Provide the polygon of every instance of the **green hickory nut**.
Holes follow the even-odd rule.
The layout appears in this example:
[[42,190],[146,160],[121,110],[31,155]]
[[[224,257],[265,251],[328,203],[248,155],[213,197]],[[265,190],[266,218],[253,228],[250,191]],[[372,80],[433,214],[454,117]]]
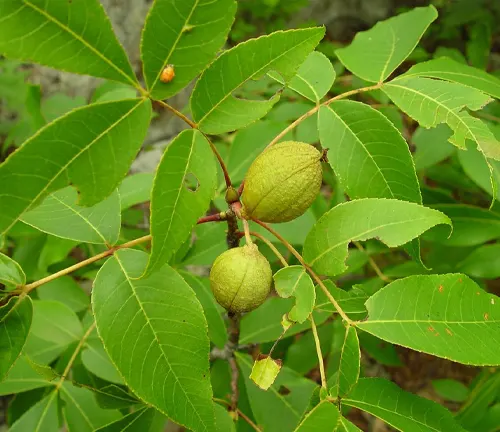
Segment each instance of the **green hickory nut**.
[[218,256],[213,265],[210,274],[210,281],[211,289],[218,303],[230,312],[237,313],[248,312],[260,306],[266,299],[271,289],[272,279],[272,271],[269,262],[259,251],[254,243],[240,247],[230,249]]
[[322,155],[316,148],[309,144],[292,141],[287,141],[272,146],[256,158],[247,172],[242,197],[242,216],[248,219],[257,219],[265,222],[276,223],[290,221],[302,215],[312,204],[319,192],[322,182],[322,170],[321,163]]

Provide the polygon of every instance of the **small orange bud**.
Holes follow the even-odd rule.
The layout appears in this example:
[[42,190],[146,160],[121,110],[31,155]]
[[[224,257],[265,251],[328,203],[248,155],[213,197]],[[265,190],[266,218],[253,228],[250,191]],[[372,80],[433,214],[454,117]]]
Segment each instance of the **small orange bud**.
[[163,70],[160,76],[160,81],[164,83],[168,83],[168,82],[172,81],[175,76],[174,66],[170,64],[163,69]]

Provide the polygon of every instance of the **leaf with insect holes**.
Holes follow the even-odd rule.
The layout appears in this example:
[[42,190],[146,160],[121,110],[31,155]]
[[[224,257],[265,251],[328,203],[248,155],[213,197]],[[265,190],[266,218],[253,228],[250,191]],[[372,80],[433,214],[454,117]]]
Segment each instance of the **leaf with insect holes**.
[[11,288],[18,286],[24,285],[26,281],[26,277],[23,270],[19,264],[11,258],[4,254],[0,253],[0,283],[6,285],[6,287]]
[[255,361],[250,375],[250,379],[259,387],[264,390],[268,390],[269,388],[274,382],[279,373],[282,366],[281,360],[274,360],[269,356],[265,356],[265,358],[260,358]]
[[391,74],[411,53],[430,24],[439,16],[434,6],[429,6],[414,9],[410,11],[377,23],[374,27],[369,30],[357,33],[352,43],[348,46],[335,51],[340,61],[354,74],[370,82],[384,82]]
[[453,417],[452,413],[434,401],[414,395],[399,388],[396,384],[381,378],[360,378],[359,382],[350,394],[342,400],[343,405],[354,407],[367,412],[379,418],[394,428],[404,432],[408,431],[465,432]]
[[[32,208],[50,193],[67,186],[70,181],[80,192],[79,206],[92,206],[109,196],[127,173],[131,164],[143,142],[151,117],[151,103],[145,99],[133,99],[90,105],[73,111],[46,126],[29,139],[0,166],[0,184],[9,184],[9,194],[0,195],[0,233],[7,231],[24,213]],[[109,160],[114,162],[111,170]]]
[[1,23],[0,28],[0,52],[8,57],[35,62],[57,69],[80,74],[84,74],[119,81],[139,87],[130,63],[124,50],[118,41],[102,5],[98,0],[72,1],[48,0],[3,0],[0,4]]
[[[332,86],[336,76],[335,71],[331,62],[325,55],[313,50],[299,68],[296,75],[290,81],[287,86],[304,97],[318,104],[321,99],[325,96]],[[285,86],[285,82],[278,73],[272,71],[267,74]]]
[[196,224],[198,218],[205,213],[215,192],[217,177],[217,170],[214,158],[208,141],[198,130],[184,130],[167,147],[159,164],[154,182],[151,198],[151,224],[152,248],[149,262],[145,274],[149,274],[167,262],[184,242]]
[[48,195],[40,205],[24,214],[20,219],[24,222],[42,231],[55,236],[87,243],[113,245],[118,241],[121,223],[120,206],[120,198],[116,190],[104,200],[91,207],[83,207],[78,205],[78,193],[73,187],[67,187]]
[[500,160],[500,143],[485,123],[469,114],[464,108],[475,111],[480,109],[492,100],[489,96],[473,88],[461,84],[419,77],[409,78],[398,78],[382,86],[382,90],[401,110],[417,121],[422,127],[430,128],[445,122],[455,133],[448,140],[456,146],[462,149],[466,148],[466,139],[472,140],[486,157]]
[[210,345],[207,333],[207,324],[200,304],[191,288],[174,269],[165,265],[147,277],[139,278],[144,272],[148,259],[148,254],[137,250],[125,249],[116,252],[101,268],[94,282],[92,302],[98,333],[110,358],[131,390],[145,402],[152,405],[177,423],[193,430],[214,431],[215,425],[209,367],[209,355]]
[[351,201],[338,205],[323,215],[316,223],[308,235],[304,245],[303,254],[305,261],[321,274],[332,276],[342,273],[347,268],[345,263],[349,241],[361,241],[373,238],[377,238],[390,247],[398,247],[412,240],[433,226],[440,224],[452,224],[447,216],[435,210],[413,203],[390,199],[379,199],[370,198]]
[[295,305],[288,314],[288,319],[295,322],[303,323],[310,315],[314,308],[316,298],[314,285],[309,275],[305,270],[303,266],[298,265],[294,266],[289,266],[281,269],[273,275],[274,282],[276,291],[281,297],[286,298],[293,296],[296,298]]
[[457,83],[474,88],[496,98],[500,98],[500,79],[482,70],[458,62],[449,58],[442,57],[425,62],[419,63],[413,66],[405,73],[400,77],[424,77],[440,79]]
[[295,30],[279,31],[241,43],[233,48],[224,52],[203,72],[194,89],[191,98],[191,109],[194,119],[201,131],[212,134],[218,134],[235,130],[248,125],[264,116],[279,99],[279,93],[268,100],[249,100],[236,98],[233,93],[246,82],[252,79],[260,79],[263,75],[272,70],[278,72],[286,83],[295,75],[297,69],[322,38],[325,31],[322,27]]
[[[226,40],[228,33],[233,22],[237,3],[233,0],[156,0],[150,10],[143,29],[141,44],[141,56],[143,63],[144,76],[151,96],[157,100],[167,99],[177,93],[198,75],[213,59]],[[174,67],[175,77],[168,83],[161,82],[160,77],[163,70],[169,63]]]
[[445,275],[425,275],[411,276],[391,283],[379,291],[367,301],[368,319],[356,324],[357,327],[386,341],[461,363],[480,366],[491,365],[500,365],[500,351],[496,348],[500,343],[500,299],[484,291],[472,280],[462,274],[447,274]]
[[327,401],[323,401],[309,412],[295,430],[295,432],[327,432],[338,431],[340,413],[337,407],[331,402]]
[[338,368],[332,377],[329,378],[328,382],[330,394],[335,397],[343,397],[349,394],[358,381],[360,372],[360,359],[361,355],[360,350],[358,335],[355,327],[351,326],[347,326],[344,339],[340,353]]
[[4,305],[0,307],[0,351],[2,355],[0,358],[0,381],[4,378],[16,361],[24,347],[29,333],[32,321],[33,309],[31,298],[26,296],[24,297],[11,297],[9,301]]

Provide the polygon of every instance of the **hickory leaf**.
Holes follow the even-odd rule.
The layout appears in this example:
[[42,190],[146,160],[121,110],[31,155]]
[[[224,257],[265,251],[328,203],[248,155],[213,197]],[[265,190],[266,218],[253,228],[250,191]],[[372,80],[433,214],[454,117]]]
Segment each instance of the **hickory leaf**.
[[0,254],[0,282],[10,288],[13,288],[17,286],[24,285],[26,281],[26,276],[20,265],[15,261],[11,258],[1,253]]
[[198,218],[202,216],[207,209],[215,192],[217,175],[215,161],[207,139],[197,130],[187,130],[182,132],[168,146],[159,164],[154,182],[151,201],[151,225],[152,245],[151,256],[145,274],[149,274],[160,267],[169,260],[184,242],[196,223]]
[[51,392],[25,412],[9,429],[10,432],[23,432],[27,431],[48,432],[55,432],[59,431],[58,406],[58,393],[56,390],[52,390]]
[[255,384],[259,387],[264,390],[268,390],[271,385],[273,384],[282,366],[282,362],[279,360],[275,360],[268,356],[263,357],[256,360],[252,368],[252,373],[251,371],[250,377]]
[[298,265],[294,266],[289,266],[279,270],[273,276],[275,288],[277,292],[281,297],[286,298],[293,296],[296,298],[295,305],[290,311],[287,318],[292,321],[302,323],[309,317],[314,307],[316,298],[314,285],[309,275],[306,271],[303,266]]
[[383,85],[382,89],[400,109],[419,122],[421,126],[428,128],[433,127],[441,123],[446,123],[455,132],[448,140],[461,149],[466,149],[466,139],[472,140],[486,157],[500,160],[500,144],[486,124],[480,120],[471,116],[464,108],[474,111],[478,110],[491,101],[489,96],[473,88],[461,84],[418,77],[408,78],[402,77]]
[[484,291],[473,281],[463,274],[447,274],[445,275],[417,275],[395,281],[380,290],[366,302],[368,313],[368,319],[355,325],[361,329],[391,343],[397,344],[462,363],[474,365],[500,365],[500,353],[497,347],[500,342],[500,299]]
[[67,381],[62,384],[60,388],[61,399],[65,402],[62,410],[64,418],[68,427],[68,431],[73,432],[93,432],[100,427],[117,420],[122,417],[119,410],[104,409],[99,406],[92,391],[88,389],[78,387]]
[[209,350],[209,340],[207,334],[207,325],[202,308],[191,288],[171,267],[165,265],[147,277],[138,279],[144,271],[148,260],[147,254],[134,250],[119,250],[100,270],[94,283],[92,303],[98,332],[111,359],[132,391],[143,400],[155,407],[174,421],[194,430],[211,431],[215,429],[208,356]]
[[153,186],[154,177],[154,173],[137,173],[126,177],[120,185],[118,189],[122,211],[137,204],[150,200],[151,191]]
[[379,199],[369,198],[349,202],[338,205],[322,216],[316,223],[308,235],[304,245],[303,256],[307,263],[320,273],[331,276],[340,275],[346,268],[347,248],[349,241],[360,241],[372,238],[377,238],[390,247],[398,247],[417,237],[430,228],[439,224],[451,224],[447,216],[435,210],[412,203],[390,199]]
[[307,414],[305,417],[295,430],[295,432],[328,432],[337,431],[339,422],[340,413],[337,407],[332,403],[328,401],[323,401]]
[[[331,88],[336,76],[333,66],[329,59],[323,54],[313,50],[299,68],[296,75],[288,82],[288,87],[308,99],[318,104],[321,100]],[[277,81],[285,85],[285,82],[277,72],[270,72],[269,75]]]
[[466,65],[445,57],[435,59],[414,65],[401,77],[414,77],[418,76],[431,78],[435,78],[458,83],[474,88],[496,98],[500,98],[500,79],[479,69]]
[[[49,386],[55,383],[47,377],[42,375],[39,371],[35,369],[35,365],[28,357],[23,355],[16,362],[5,378],[0,384],[0,395],[6,395],[23,392],[34,389]],[[36,364],[36,368],[43,367]]]
[[[114,191],[127,172],[142,143],[148,127],[151,115],[151,103],[144,99],[134,99],[90,105],[73,111],[46,126],[24,143],[20,149],[12,154],[0,166],[0,184],[9,184],[9,194],[0,194],[0,233],[7,231],[19,217],[50,193],[67,186],[70,181],[80,192],[79,205],[90,206],[100,202]],[[109,160],[114,162],[110,168]]]
[[[233,21],[236,10],[236,2],[232,0],[155,0],[150,10],[142,33],[141,52],[145,81],[152,97],[159,100],[169,98],[178,92],[184,87],[204,69],[215,56],[224,43]],[[171,63],[175,71],[175,77],[168,83],[161,82],[160,76],[164,68]]]
[[335,397],[343,397],[349,394],[358,381],[360,372],[360,359],[361,355],[360,350],[358,335],[355,327],[347,326],[345,333],[345,337],[340,352],[340,356],[338,369],[334,375],[329,380],[330,394]]
[[96,432],[121,432],[133,429],[142,432],[153,432],[160,429],[161,425],[157,425],[157,429],[153,428],[158,421],[158,417],[161,417],[160,420],[165,420],[161,414],[153,408],[142,407],[117,420],[102,427],[96,430]]
[[112,245],[118,241],[121,220],[120,211],[120,197],[116,191],[104,200],[91,207],[77,206],[78,196],[77,191],[70,186],[50,194],[39,206],[27,212],[21,217],[22,221],[40,230],[56,236],[82,242]]
[[31,327],[33,312],[32,300],[26,296],[22,298],[18,297],[13,297],[4,305],[0,307],[0,351],[2,354],[0,358],[0,381],[4,378],[16,361],[24,347]]
[[351,199],[364,198],[394,198],[421,204],[421,195],[413,161],[406,142],[399,132],[385,116],[376,110],[365,104],[351,101],[336,101],[327,106],[321,107],[319,117],[319,129],[322,146],[329,149],[328,158],[329,162]]
[[462,432],[463,430],[448,410],[432,401],[401,390],[398,386],[391,382],[381,378],[361,378],[355,388],[347,397],[342,399],[343,404],[363,410],[383,420],[397,430],[404,431],[425,432],[429,431],[444,432],[453,431]]
[[223,53],[203,72],[194,89],[191,98],[191,110],[195,121],[203,132],[215,134],[231,131],[245,126],[263,117],[279,99],[279,94],[274,95],[270,100],[248,100],[235,97],[234,92],[246,82],[252,79],[259,79],[269,71],[276,71],[286,83],[294,76],[299,66],[318,43],[324,35],[324,28],[318,27],[295,30],[278,31],[268,35],[246,41]]
[[72,1],[48,0],[5,0],[0,3],[0,51],[8,57],[35,62],[61,70],[119,81],[139,87],[136,78],[126,54],[116,37],[102,5],[98,0]]
[[336,54],[341,62],[354,74],[370,82],[384,82],[391,74],[411,53],[428,27],[437,17],[437,12],[433,5],[428,7],[416,8],[407,12],[378,23],[369,30],[357,33],[353,41],[349,46],[336,50]]

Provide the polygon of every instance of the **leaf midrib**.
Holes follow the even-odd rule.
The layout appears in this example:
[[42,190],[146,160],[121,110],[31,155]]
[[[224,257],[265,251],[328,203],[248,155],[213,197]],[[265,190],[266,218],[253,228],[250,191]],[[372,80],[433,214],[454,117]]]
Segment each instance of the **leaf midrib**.
[[138,88],[137,83],[127,74],[99,51],[84,39],[68,27],[49,14],[44,10],[34,5],[27,0],[23,0],[23,2],[48,20],[52,22],[58,26],[81,43],[119,73],[121,75],[125,78],[136,88]]
[[[40,191],[11,223],[3,232],[7,232],[16,222],[30,207],[36,201],[46,192],[54,181],[80,156],[87,151],[98,141],[131,114],[148,99],[137,99],[138,103],[123,115],[80,150],[66,163],[65,163],[52,179],[48,182],[46,186]],[[31,139],[35,139],[38,135],[34,135]],[[88,106],[81,109],[88,109]]]
[[[306,43],[311,39],[313,39],[316,35],[314,34],[297,45],[295,45],[289,49],[282,52],[279,56],[275,57],[269,62],[264,65],[259,69],[251,74],[248,78],[245,79],[241,82],[235,87],[228,91],[225,96],[210,109],[197,123],[199,125],[210,115],[224,102],[231,96],[234,91],[247,82],[254,76],[255,76],[262,72],[267,67],[275,62],[282,57],[286,55],[290,52],[294,50],[299,46],[301,46]],[[217,60],[218,60],[232,51],[231,49],[224,52]],[[196,87],[193,91],[193,95],[196,89]]]
[[196,408],[192,403],[190,398],[181,384],[177,375],[171,365],[162,345],[159,340],[153,325],[152,325],[146,312],[144,309],[139,297],[131,280],[119,257],[119,254],[115,254],[114,257],[119,265],[126,280],[130,287],[134,297],[149,327],[152,332],[164,359],[177,383],[184,394],[187,400],[193,411],[198,418],[200,422],[204,427],[205,431],[207,429],[205,423],[201,417]]

